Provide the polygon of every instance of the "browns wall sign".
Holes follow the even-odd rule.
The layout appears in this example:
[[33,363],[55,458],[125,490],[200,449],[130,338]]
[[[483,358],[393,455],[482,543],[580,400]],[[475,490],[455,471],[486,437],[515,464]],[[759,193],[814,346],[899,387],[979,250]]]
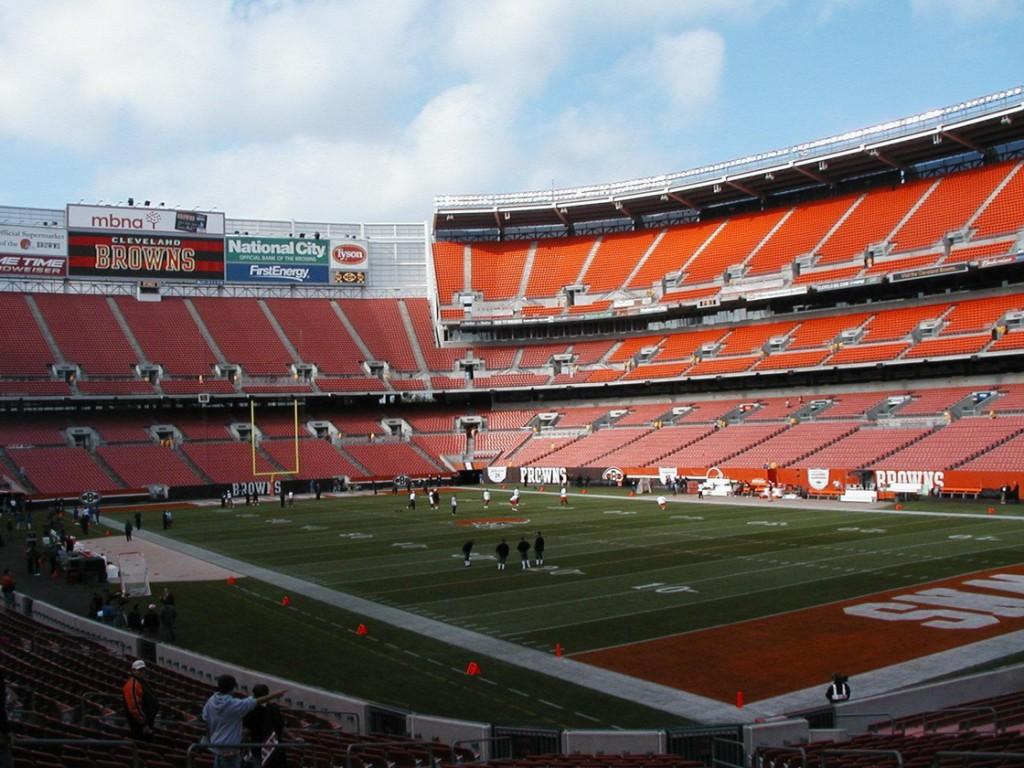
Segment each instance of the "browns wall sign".
[[68,233],[68,255],[69,275],[73,277],[108,278],[124,279],[129,278],[201,281],[222,281],[224,276],[224,240],[217,238],[197,238],[170,235],[118,234],[73,231]]

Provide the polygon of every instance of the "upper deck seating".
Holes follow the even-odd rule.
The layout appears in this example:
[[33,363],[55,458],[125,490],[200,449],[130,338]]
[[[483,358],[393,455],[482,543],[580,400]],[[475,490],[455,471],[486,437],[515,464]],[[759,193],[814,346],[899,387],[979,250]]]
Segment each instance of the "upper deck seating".
[[1017,232],[1024,226],[1024,174],[1019,163],[1015,173],[972,224],[975,239],[992,236]]
[[464,291],[464,254],[466,246],[461,243],[443,242],[434,242],[433,247],[433,258],[439,299],[441,304],[446,305],[456,303],[456,295]]
[[23,295],[15,293],[0,293],[0,347],[4,351],[0,356],[0,376],[23,376],[44,377],[48,376],[50,363],[55,362],[54,358]]
[[331,302],[323,299],[267,299],[266,304],[303,363],[315,363],[322,375],[365,375],[361,364],[363,356],[355,342],[337,315]]
[[792,263],[795,258],[812,252],[814,248],[856,200],[856,196],[846,195],[835,199],[803,204],[798,206],[749,261],[747,274],[751,276],[772,273]]
[[643,232],[603,235],[596,254],[583,275],[582,282],[589,287],[589,294],[599,294],[614,290],[621,287],[639,260],[655,240],[657,233],[652,231]]
[[680,270],[708,240],[721,224],[720,220],[714,222],[680,226],[667,229],[629,283],[628,287],[635,290],[640,289],[644,290],[659,282],[666,275]]
[[396,301],[387,299],[340,299],[337,303],[352,324],[364,345],[370,350],[376,360],[387,361],[392,369],[403,372],[414,372],[419,369],[409,338]]
[[33,298],[64,357],[67,362],[79,364],[87,375],[131,377],[134,373],[134,366],[140,361],[122,332],[104,296],[66,296],[58,294],[36,294]]
[[293,359],[280,340],[256,299],[238,298],[227,299],[196,297],[191,300],[207,329],[228,362],[240,365],[246,374],[258,376],[287,376]]
[[173,376],[195,376],[211,374],[214,365],[218,362],[215,355],[200,332],[183,299],[167,297],[158,302],[140,302],[130,297],[115,297],[115,302],[149,362],[160,365],[166,374]]
[[763,240],[785,215],[785,211],[777,210],[761,213],[741,215],[730,218],[701,252],[684,266],[685,276],[684,283],[691,285],[706,282],[722,276],[728,267],[741,264],[745,261],[755,247]]
[[579,237],[566,240],[540,241],[536,248],[532,265],[525,291],[525,298],[539,298],[559,296],[563,286],[575,284],[587,257],[594,246],[594,239],[590,237]]
[[485,301],[499,301],[514,299],[518,292],[530,247],[528,243],[516,242],[511,244],[501,243],[474,243],[471,247],[472,271],[472,290],[481,292]]

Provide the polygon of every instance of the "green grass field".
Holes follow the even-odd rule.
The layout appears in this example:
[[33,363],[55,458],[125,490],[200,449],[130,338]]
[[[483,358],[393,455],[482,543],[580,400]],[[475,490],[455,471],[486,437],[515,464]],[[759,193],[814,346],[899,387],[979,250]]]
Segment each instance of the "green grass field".
[[[569,509],[559,508],[557,496],[527,494],[516,513],[499,492],[485,512],[478,491],[460,493],[458,517],[449,515],[447,493],[438,512],[430,512],[422,498],[415,513],[405,509],[405,496],[354,496],[338,500],[300,501],[286,510],[266,501],[261,507],[212,508],[176,511],[172,537],[325,586],[547,652],[557,644],[572,653],[694,630],[1024,561],[1024,517],[984,516],[985,504],[938,507],[954,514],[930,516],[790,509],[778,504],[750,506],[673,502],[663,512],[651,498],[572,496]],[[373,643],[350,632],[362,618],[305,600],[296,601],[294,612],[279,608],[280,589],[246,579],[233,589],[221,584],[180,584],[183,644],[205,653],[346,692],[424,712],[502,722],[597,727],[679,724],[640,705],[623,706],[622,702],[502,664],[500,660],[479,660],[492,684],[479,685],[459,672],[468,660],[464,651],[384,625],[372,627]],[[522,572],[514,548],[522,534],[531,542],[539,529],[547,540],[545,567]],[[236,636],[202,631],[225,618],[264,628],[240,644]],[[507,571],[496,571],[493,550],[503,536],[514,547]],[[522,517],[525,523],[500,527],[470,522],[481,518]],[[460,549],[467,538],[476,540],[473,567],[464,569]],[[531,692],[527,698],[505,693],[508,687]],[[532,704],[535,695],[556,707]]]

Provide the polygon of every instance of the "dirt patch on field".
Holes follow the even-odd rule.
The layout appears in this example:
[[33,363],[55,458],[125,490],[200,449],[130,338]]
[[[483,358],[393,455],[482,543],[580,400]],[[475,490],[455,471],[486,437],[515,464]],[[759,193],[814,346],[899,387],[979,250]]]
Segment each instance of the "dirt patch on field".
[[111,535],[106,537],[83,540],[82,544],[87,551],[103,555],[111,562],[117,564],[119,556],[126,553],[140,553],[145,557],[150,582],[172,582],[221,580],[238,574],[190,556],[182,554],[161,545],[135,537],[130,543],[122,536]]
[[[834,672],[854,675],[1023,629],[1024,617],[1011,604],[1019,601],[1024,584],[1024,566],[1011,566],[765,618],[592,652],[572,655],[572,659],[727,702],[734,701],[737,691],[743,691],[747,701],[753,702],[819,684],[824,689]],[[997,574],[1008,575],[1008,580],[992,579]]]

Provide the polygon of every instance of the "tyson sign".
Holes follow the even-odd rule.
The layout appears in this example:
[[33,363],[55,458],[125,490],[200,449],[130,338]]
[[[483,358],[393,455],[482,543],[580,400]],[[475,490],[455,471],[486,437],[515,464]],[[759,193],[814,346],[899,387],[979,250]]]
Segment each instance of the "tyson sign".
[[368,269],[368,249],[366,241],[346,240],[342,241],[336,240],[330,240],[330,267],[332,271],[364,271]]

